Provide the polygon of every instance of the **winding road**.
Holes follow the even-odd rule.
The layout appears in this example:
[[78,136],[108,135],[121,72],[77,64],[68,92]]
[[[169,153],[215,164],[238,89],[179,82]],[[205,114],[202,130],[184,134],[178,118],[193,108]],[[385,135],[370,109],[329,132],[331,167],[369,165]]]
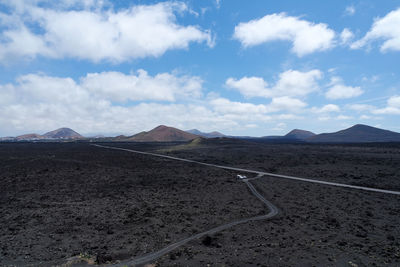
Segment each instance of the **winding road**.
[[101,148],[117,150],[153,156],[186,162],[199,164],[212,167],[249,173],[256,174],[258,175],[254,177],[240,180],[247,185],[253,195],[255,196],[267,206],[270,211],[267,214],[243,219],[235,221],[213,228],[209,230],[189,237],[171,244],[160,250],[132,259],[115,264],[110,265],[108,266],[119,267],[133,265],[144,264],[155,260],[160,257],[185,244],[192,240],[230,228],[236,225],[253,221],[263,220],[271,218],[278,214],[279,212],[278,208],[262,196],[255,188],[250,181],[264,176],[268,176],[294,180],[313,183],[355,189],[389,194],[400,195],[400,192],[388,190],[352,185],[330,182],[319,180],[283,175],[232,167],[206,163],[202,162],[154,153],[116,147],[94,144],[92,145]]
[[206,235],[210,235],[224,230],[232,227],[236,225],[246,223],[251,221],[255,221],[268,219],[273,217],[279,213],[278,208],[274,206],[271,202],[267,201],[254,187],[247,179],[241,180],[246,183],[252,193],[268,207],[270,211],[267,214],[243,219],[234,221],[211,229],[194,235],[171,244],[164,248],[160,250],[150,253],[144,255],[133,259],[121,262],[117,264],[108,265],[108,266],[119,267],[143,264],[153,261],[162,256],[183,245],[193,240],[198,239]]

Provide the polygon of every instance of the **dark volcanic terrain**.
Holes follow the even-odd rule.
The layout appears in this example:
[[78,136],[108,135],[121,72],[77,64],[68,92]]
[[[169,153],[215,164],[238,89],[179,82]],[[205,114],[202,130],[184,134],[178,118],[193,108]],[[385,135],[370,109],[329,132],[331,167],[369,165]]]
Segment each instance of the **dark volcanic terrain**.
[[[127,152],[94,147],[87,143],[7,143],[0,146],[0,266],[50,266],[68,262],[68,258],[76,256],[102,264],[130,258],[160,249],[178,240],[234,220],[267,213],[267,209],[250,192],[244,183],[236,179],[236,172]],[[205,238],[192,241],[153,262],[159,266],[266,266],[400,266],[400,196],[349,189],[268,177],[252,181],[260,193],[280,209],[280,214],[269,220],[242,224]],[[148,151],[217,164],[290,175],[400,191],[400,144],[338,145],[267,145],[221,138],[211,140],[197,139],[189,144],[131,143],[109,143],[105,145]]]

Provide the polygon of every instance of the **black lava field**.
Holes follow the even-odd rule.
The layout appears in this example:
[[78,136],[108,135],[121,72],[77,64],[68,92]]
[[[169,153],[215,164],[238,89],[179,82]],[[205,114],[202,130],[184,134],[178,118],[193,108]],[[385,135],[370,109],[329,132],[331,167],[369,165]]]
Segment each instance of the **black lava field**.
[[[54,143],[0,143],[0,266],[80,266],[107,265],[126,261],[163,248],[177,241],[233,221],[269,213],[268,208],[252,194],[246,184],[236,178],[239,173],[250,178],[256,175],[163,158],[97,147],[88,142]],[[266,176],[250,181],[260,194],[279,209],[278,215],[266,220],[254,221],[237,225],[223,231],[193,240],[155,260],[148,262],[148,266],[400,266],[400,196],[291,180]],[[225,140],[186,144],[170,143],[106,143],[102,145],[145,151],[214,164],[381,189],[400,191],[400,144],[316,145],[294,144],[257,144],[249,142]]]

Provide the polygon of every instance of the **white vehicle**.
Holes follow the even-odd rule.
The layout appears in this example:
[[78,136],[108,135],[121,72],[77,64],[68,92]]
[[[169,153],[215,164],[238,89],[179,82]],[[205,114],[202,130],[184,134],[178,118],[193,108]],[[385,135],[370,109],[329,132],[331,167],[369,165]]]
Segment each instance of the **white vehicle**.
[[245,179],[248,178],[244,175],[237,175],[237,178],[240,179]]

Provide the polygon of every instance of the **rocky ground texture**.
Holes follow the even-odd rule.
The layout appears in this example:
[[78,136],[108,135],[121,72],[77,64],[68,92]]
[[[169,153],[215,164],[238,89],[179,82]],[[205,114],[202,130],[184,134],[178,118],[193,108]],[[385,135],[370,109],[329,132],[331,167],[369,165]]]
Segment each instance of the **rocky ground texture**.
[[[127,259],[160,249],[171,243],[230,221],[267,213],[267,209],[249,191],[245,184],[237,180],[235,172],[193,164],[114,150],[108,150],[92,146],[88,143],[5,143],[0,145],[0,266],[47,266],[60,265],[76,255],[90,263],[101,265]],[[341,188],[269,177],[251,181],[259,192],[280,209],[280,214],[270,220],[247,223],[190,242],[151,263],[160,266],[268,266],[399,266],[400,260],[400,196]],[[166,154],[218,164],[257,170],[400,191],[400,146],[392,145],[284,145],[255,144],[243,142],[229,142],[225,140],[187,145],[169,144],[108,143],[108,145]]]

